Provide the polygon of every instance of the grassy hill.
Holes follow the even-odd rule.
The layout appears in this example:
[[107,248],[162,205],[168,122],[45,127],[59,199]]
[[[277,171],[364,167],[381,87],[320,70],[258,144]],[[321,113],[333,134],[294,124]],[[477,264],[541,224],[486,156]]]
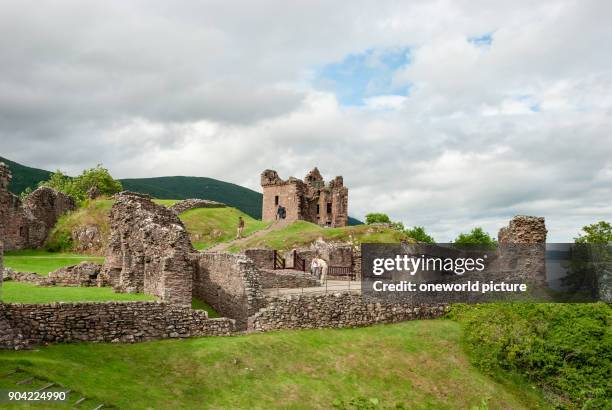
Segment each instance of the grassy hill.
[[201,208],[195,209],[182,213],[179,217],[186,226],[192,240],[192,243],[196,249],[200,250],[208,248],[220,242],[226,242],[236,237],[237,217],[242,216],[245,222],[244,236],[249,235],[256,231],[266,228],[270,223],[254,219],[237,209],[233,208]]
[[167,177],[132,179],[122,179],[121,182],[126,190],[137,192],[146,193],[156,198],[163,199],[179,199],[199,198],[212,200],[224,203],[232,207],[237,208],[254,218],[261,219],[262,194],[247,188],[234,184],[210,178],[202,177],[171,176]]
[[[208,248],[218,243],[230,240],[235,237],[238,217],[242,216],[245,221],[245,229],[244,234],[248,235],[269,225],[269,223],[255,219],[238,209],[230,207],[222,208],[204,208],[194,209],[183,213],[178,216],[184,223],[190,235],[194,247],[199,250]],[[47,249],[55,251],[70,251],[75,249],[71,239],[71,233],[77,226],[96,226],[102,234],[102,245],[106,244],[109,233],[109,214],[113,203],[112,199],[99,199],[89,202],[74,212],[62,216],[52,231],[47,242]],[[157,199],[153,202],[166,206],[172,206],[177,200]]]
[[[164,177],[127,179],[120,180],[126,190],[148,194],[156,198],[174,200],[194,198],[207,199],[221,202],[238,209],[255,219],[261,219],[262,202],[263,198],[262,194],[247,188],[231,183],[205,177],[175,176]],[[14,193],[18,195],[28,187],[35,188],[39,182],[49,179],[50,172],[43,170],[24,166],[13,161],[0,157],[0,162],[5,162],[11,169],[13,176],[13,180],[9,188]],[[356,225],[363,223],[355,218],[349,217],[349,225]]]
[[230,251],[238,251],[242,249],[258,247],[280,250],[285,250],[310,244],[321,237],[328,241],[363,243],[396,243],[402,240],[409,240],[408,236],[403,233],[393,229],[381,226],[362,225],[339,228],[327,228],[321,227],[315,224],[303,221],[298,221],[284,228],[268,232],[262,236],[252,238],[239,245],[235,245],[229,248]]
[[0,156],[0,162],[3,162],[9,166],[13,177],[9,189],[13,193],[18,195],[29,187],[33,189],[37,187],[38,183],[41,181],[47,180],[51,174],[51,172],[44,170],[25,166],[4,158]]
[[[540,394],[528,384],[508,378],[502,381],[495,380],[473,366],[461,346],[462,329],[459,324],[448,320],[423,320],[368,328],[285,331],[230,337],[214,337],[129,344],[90,343],[54,345],[30,351],[0,351],[0,374],[6,374],[18,366],[27,372],[0,379],[0,389],[14,388],[16,381],[35,376],[41,386],[50,381],[59,383],[89,399],[89,409],[101,403],[125,409],[164,408],[199,409],[208,408],[327,409],[454,408],[473,409],[494,408],[517,409],[546,407]],[[42,387],[36,384],[31,389]]]

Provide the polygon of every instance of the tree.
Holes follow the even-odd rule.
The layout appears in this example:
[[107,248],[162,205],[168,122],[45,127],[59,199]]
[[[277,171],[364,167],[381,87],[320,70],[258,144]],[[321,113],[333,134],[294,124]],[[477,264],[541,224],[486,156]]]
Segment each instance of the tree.
[[121,183],[113,178],[107,169],[98,164],[95,168],[87,169],[82,172],[79,176],[73,178],[66,175],[59,170],[52,174],[49,180],[40,183],[39,186],[44,186],[49,187],[72,196],[78,200],[84,200],[89,189],[93,187],[97,187],[102,195],[112,195],[123,190]]
[[579,233],[571,252],[571,259],[567,276],[561,279],[570,294],[575,293],[578,298],[581,292],[585,292],[594,300],[612,301],[612,286],[610,282],[612,259],[612,225],[604,220],[581,228],[584,233]]
[[425,231],[424,227],[416,226],[413,227],[413,228],[405,230],[406,235],[407,235],[415,240],[419,242],[426,243],[430,243],[430,244],[435,242],[433,238],[429,235]]
[[495,247],[498,242],[494,239],[480,227],[476,227],[468,233],[460,233],[458,237],[452,242],[455,246],[460,247],[467,247],[479,245],[481,247],[489,249]]
[[601,221],[594,224],[589,225],[582,228],[583,233],[579,233],[579,236],[575,238],[575,243],[604,244],[612,243],[612,226],[609,222]]
[[389,216],[383,213],[370,213],[366,215],[366,224],[383,223],[391,224],[391,221],[389,217]]

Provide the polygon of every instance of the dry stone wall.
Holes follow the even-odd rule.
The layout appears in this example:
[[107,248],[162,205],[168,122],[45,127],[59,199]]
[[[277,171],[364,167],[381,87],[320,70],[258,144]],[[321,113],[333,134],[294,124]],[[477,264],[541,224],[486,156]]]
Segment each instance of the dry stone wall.
[[47,277],[30,272],[17,272],[10,268],[4,268],[4,280],[11,280],[17,282],[24,282],[44,286],[52,284]]
[[188,199],[177,202],[169,208],[178,215],[191,209],[204,208],[221,208],[226,207],[226,204],[210,200],[196,199]]
[[228,318],[208,319],[206,311],[196,311],[186,307],[156,302],[108,302],[104,303],[65,303],[43,304],[0,304],[0,348],[18,348],[50,343],[77,342],[139,342],[167,338],[184,338],[198,336],[210,336],[231,335],[235,330],[234,321]]
[[443,316],[448,310],[448,304],[437,304],[433,305],[423,304],[419,305],[403,303],[391,303],[387,304],[375,303],[369,303],[359,295],[348,293],[336,293],[323,295],[291,295],[278,297],[270,299],[267,307],[263,308],[249,319],[248,329],[258,331],[267,331],[283,329],[314,328],[337,328],[366,326],[381,323],[389,323],[419,319],[431,319]]
[[149,196],[128,192],[123,192],[115,196],[115,201],[110,213],[110,236],[105,264],[98,285],[111,284],[118,292],[142,292],[160,297],[163,301],[185,305],[191,305],[192,293],[193,267],[189,257],[193,249],[188,233],[183,224],[174,212],[167,208],[152,202]]
[[49,273],[48,278],[49,281],[56,285],[67,286],[82,286],[86,287],[91,286],[96,286],[97,282],[97,278],[101,269],[101,265],[89,262],[81,262],[80,264],[61,268]]
[[298,271],[286,269],[282,270],[276,270],[260,269],[260,278],[263,289],[280,288],[291,288],[314,287],[319,285],[317,280],[308,272],[306,273]]
[[262,248],[252,248],[244,250],[244,254],[255,263],[256,266],[261,269],[274,269],[274,250]]
[[247,319],[266,303],[263,294],[260,273],[253,261],[244,255],[219,252],[192,253],[192,260],[195,268],[193,286],[194,295],[210,304],[215,310],[225,316],[235,319],[239,328],[246,328]]

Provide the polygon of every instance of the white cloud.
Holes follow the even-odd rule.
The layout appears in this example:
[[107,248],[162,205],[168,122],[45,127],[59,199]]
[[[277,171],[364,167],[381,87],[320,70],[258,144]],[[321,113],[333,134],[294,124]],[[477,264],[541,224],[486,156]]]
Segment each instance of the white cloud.
[[[293,4],[278,2],[230,4],[223,2],[133,2],[29,4],[5,1],[0,8],[0,155],[34,166],[73,172],[102,161],[116,176],[202,175],[235,182],[257,189],[260,170],[274,167],[284,176],[301,176],[316,164],[327,178],[342,173],[351,191],[351,214],[360,218],[368,211],[384,211],[410,225],[425,225],[438,240],[448,240],[478,224],[493,233],[517,212],[547,216],[551,240],[570,240],[582,225],[612,217],[612,55],[604,50],[612,40],[611,3],[602,1],[524,1],[493,4],[473,1],[399,2],[362,2]],[[344,107],[331,92],[318,90],[313,77],[317,67],[344,59],[348,55],[374,49],[373,55],[410,47],[410,63],[394,72],[394,85],[410,84],[409,96],[385,95],[368,98],[363,106]],[[467,39],[492,35],[492,44],[482,48]]]

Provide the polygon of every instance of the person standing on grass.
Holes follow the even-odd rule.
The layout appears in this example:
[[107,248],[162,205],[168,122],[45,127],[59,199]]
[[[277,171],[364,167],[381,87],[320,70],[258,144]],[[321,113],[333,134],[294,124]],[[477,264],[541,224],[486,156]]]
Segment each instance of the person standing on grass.
[[242,217],[243,216],[239,216],[238,220],[237,235],[236,239],[242,238],[243,233],[244,229],[245,223]]

